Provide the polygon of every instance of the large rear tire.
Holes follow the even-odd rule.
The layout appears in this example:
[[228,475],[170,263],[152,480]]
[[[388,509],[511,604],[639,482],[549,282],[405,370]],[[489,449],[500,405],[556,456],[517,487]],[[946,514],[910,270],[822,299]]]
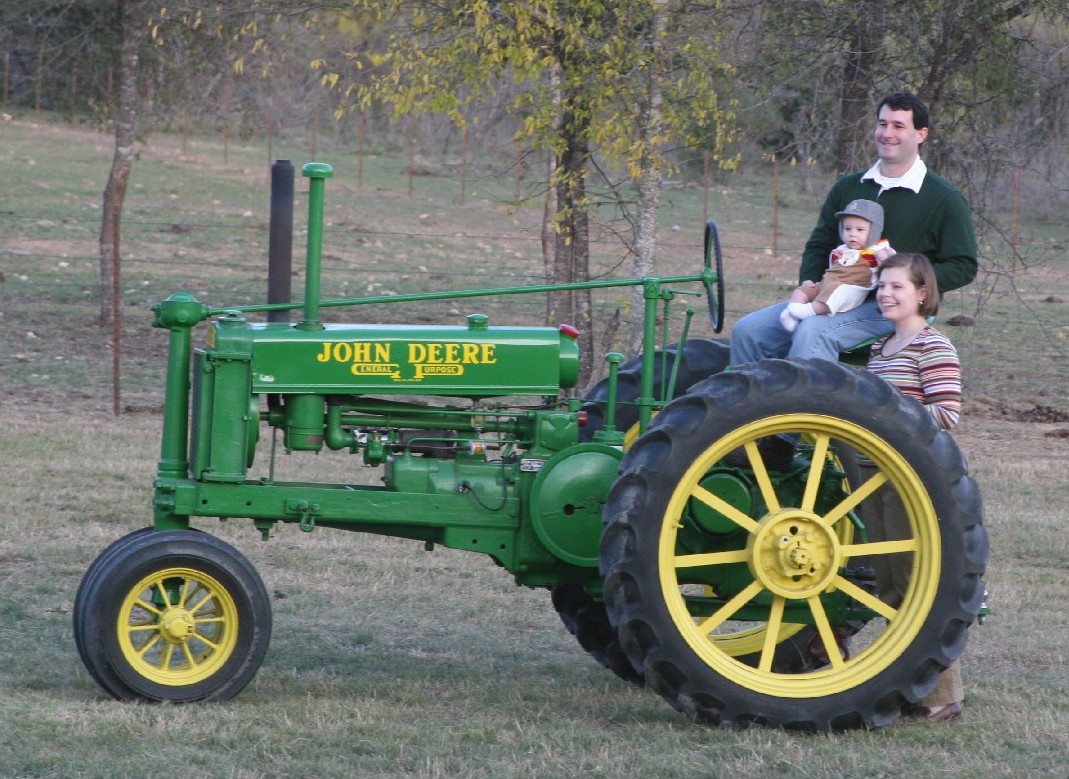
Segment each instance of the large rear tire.
[[[647,685],[694,719],[725,725],[761,724],[812,731],[884,726],[897,719],[905,705],[918,701],[934,684],[939,671],[961,656],[984,596],[982,577],[989,552],[980,495],[951,436],[938,430],[923,408],[874,375],[822,360],[766,360],[717,375],[666,407],[626,455],[604,511],[607,524],[600,551],[608,615],[632,664],[643,671]],[[902,542],[867,543],[853,510],[880,486],[897,491],[908,509],[910,532]],[[908,554],[912,572],[902,605],[892,608],[847,573],[853,560]],[[726,454],[741,446],[749,453],[762,504],[747,515],[710,490]],[[755,443],[776,434],[798,434],[813,443],[809,457],[796,459],[793,475],[769,472]],[[776,662],[781,640],[801,627],[818,635],[828,662],[820,667],[785,668]],[[874,463],[876,475],[854,491],[829,490],[828,465],[844,446]],[[723,634],[763,636],[756,652],[737,652]],[[846,645],[838,629],[848,624],[847,636],[863,623],[865,628]]]

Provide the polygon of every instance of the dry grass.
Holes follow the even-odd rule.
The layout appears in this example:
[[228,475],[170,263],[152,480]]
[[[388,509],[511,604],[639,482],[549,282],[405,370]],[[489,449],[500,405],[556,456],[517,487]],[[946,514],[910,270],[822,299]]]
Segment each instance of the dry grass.
[[147,522],[159,422],[152,414],[68,419],[57,413],[29,414],[5,405],[0,411],[6,532],[0,539],[0,714],[6,726],[0,746],[0,775],[14,777],[141,777],[148,765],[175,764],[216,777],[573,777],[665,776],[812,777],[894,776],[1060,776],[1069,738],[1064,728],[1069,622],[1057,605],[1069,597],[1063,566],[1066,558],[1064,485],[1043,477],[1041,424],[993,423],[966,426],[960,438],[985,492],[993,552],[989,581],[995,615],[974,633],[966,659],[967,720],[947,727],[902,724],[885,731],[815,738],[769,731],[728,732],[693,726],[651,693],[631,688],[592,662],[560,625],[544,592],[521,589],[483,557],[443,549],[428,554],[415,542],[321,530],[308,535],[289,525],[264,544],[249,523],[200,521],[200,526],[233,542],[254,562],[272,594],[275,626],[271,651],[255,682],[231,703],[184,707],[123,705],[107,701],[81,667],[69,633],[73,593],[88,563],[108,541]]

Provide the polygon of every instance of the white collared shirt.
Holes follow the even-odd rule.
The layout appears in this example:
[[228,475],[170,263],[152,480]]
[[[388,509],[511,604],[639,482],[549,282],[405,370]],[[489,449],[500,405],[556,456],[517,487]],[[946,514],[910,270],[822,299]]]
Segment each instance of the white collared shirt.
[[881,187],[880,195],[887,190],[899,187],[907,188],[919,194],[927,169],[921,157],[917,157],[910,169],[900,177],[893,178],[885,176],[880,172],[880,162],[878,161],[866,172],[862,175],[861,180],[871,179]]

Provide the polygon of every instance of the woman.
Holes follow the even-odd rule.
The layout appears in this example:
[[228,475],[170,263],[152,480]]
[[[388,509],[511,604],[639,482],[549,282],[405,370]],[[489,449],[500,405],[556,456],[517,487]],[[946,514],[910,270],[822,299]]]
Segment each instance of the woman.
[[[957,423],[961,408],[961,371],[957,352],[949,339],[929,324],[927,318],[937,314],[939,301],[938,289],[931,263],[923,254],[898,253],[885,260],[877,270],[876,300],[882,315],[894,325],[894,333],[872,345],[868,369],[891,383],[902,393],[919,401],[942,429],[949,429]],[[870,540],[893,540],[909,537],[908,517],[898,493],[885,486],[861,507]],[[955,662],[940,674],[938,684],[919,704],[916,713],[933,721],[949,721],[961,718],[963,693],[959,660]],[[895,606],[901,603],[909,582],[910,555],[873,557],[881,600]]]

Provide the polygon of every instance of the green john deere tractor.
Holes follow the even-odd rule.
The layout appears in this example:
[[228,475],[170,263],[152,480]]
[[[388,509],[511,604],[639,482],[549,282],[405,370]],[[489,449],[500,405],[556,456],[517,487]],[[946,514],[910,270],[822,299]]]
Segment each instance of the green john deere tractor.
[[[272,628],[270,600],[260,576],[236,548],[193,526],[194,518],[248,518],[265,540],[278,523],[388,535],[486,554],[524,586],[545,589],[565,626],[592,657],[622,678],[653,690],[696,721],[735,726],[754,724],[820,731],[883,726],[931,689],[940,670],[960,656],[982,606],[987,548],[980,494],[952,437],[938,430],[921,407],[866,371],[827,361],[770,360],[729,368],[725,343],[687,336],[694,309],[687,309],[677,337],[669,338],[669,310],[684,288],[705,295],[715,333],[723,326],[723,275],[715,226],[706,225],[704,263],[694,275],[557,285],[328,300],[319,300],[324,189],[331,167],[315,162],[303,167],[310,191],[305,300],[214,309],[181,292],[154,306],[155,325],[170,334],[163,426],[151,525],[116,540],[89,566],[76,595],[73,619],[76,644],[86,668],[106,692],[121,700],[189,702],[232,698],[253,678],[265,656]],[[477,312],[451,327],[321,323],[321,309],[640,285],[645,302],[644,351],[636,360],[610,353],[608,377],[580,399],[569,394],[579,375],[577,333],[572,327],[501,327]],[[348,452],[382,475],[378,484],[280,481],[273,468],[277,438],[288,453]],[[910,516],[907,538],[869,540],[861,507],[880,489],[897,491]],[[871,561],[880,555],[908,560],[911,574],[904,600],[892,608],[878,593]],[[766,464],[756,442],[784,434],[798,441],[788,466]],[[264,473],[250,471],[257,455],[273,464]],[[302,310],[299,322],[278,321],[277,313]]]

